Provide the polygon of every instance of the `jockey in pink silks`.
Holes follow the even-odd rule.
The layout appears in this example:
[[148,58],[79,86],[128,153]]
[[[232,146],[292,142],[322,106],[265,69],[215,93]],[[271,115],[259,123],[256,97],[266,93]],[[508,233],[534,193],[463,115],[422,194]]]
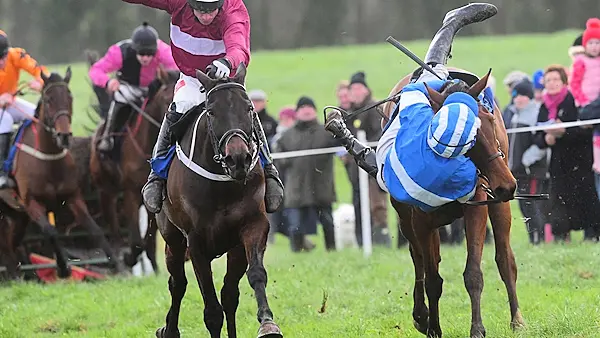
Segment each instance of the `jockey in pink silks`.
[[[210,76],[221,78],[232,76],[240,63],[249,64],[250,58],[250,21],[248,12],[242,0],[122,0],[129,3],[140,4],[165,11],[171,15],[170,34],[173,57],[181,72],[180,78],[176,84],[173,101],[163,121],[157,142],[153,152],[153,158],[165,154],[171,145],[169,128],[187,111],[205,102],[206,92],[195,76],[196,69],[206,69]],[[260,152],[266,179],[265,203],[267,212],[271,213],[277,210],[283,201],[283,186],[272,160],[265,135],[258,117],[255,114],[254,129],[262,145]],[[165,181],[152,170],[142,191],[145,206],[151,212],[156,213],[161,210]]]

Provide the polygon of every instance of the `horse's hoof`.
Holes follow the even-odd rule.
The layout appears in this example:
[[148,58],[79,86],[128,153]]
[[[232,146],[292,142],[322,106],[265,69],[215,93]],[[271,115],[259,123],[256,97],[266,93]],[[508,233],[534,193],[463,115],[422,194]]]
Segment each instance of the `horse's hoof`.
[[266,321],[261,324],[261,325],[259,329],[257,338],[283,338],[283,336],[279,327],[272,321]]
[[65,270],[58,268],[57,271],[57,276],[61,279],[65,279],[70,277],[72,272],[72,270],[70,266],[67,266],[67,269]]
[[427,332],[427,338],[442,338],[442,334],[441,330],[428,329]]
[[525,328],[525,323],[521,313],[518,309],[514,317],[511,321],[511,328],[514,332],[515,331]]
[[427,334],[428,326],[426,321],[424,325],[423,325],[418,322],[417,321],[413,319],[413,324],[416,329],[421,333],[425,335]]
[[486,336],[486,331],[484,327],[482,326],[477,326],[479,327],[475,327],[471,328],[470,337],[473,338],[485,338]]
[[180,338],[180,334],[178,330],[174,333],[167,333],[167,329],[166,326],[164,326],[156,330],[156,337],[159,338]]

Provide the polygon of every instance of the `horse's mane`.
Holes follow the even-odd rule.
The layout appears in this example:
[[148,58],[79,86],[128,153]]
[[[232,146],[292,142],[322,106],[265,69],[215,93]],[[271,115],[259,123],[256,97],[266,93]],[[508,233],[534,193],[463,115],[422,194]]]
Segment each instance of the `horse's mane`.
[[[157,78],[156,78],[149,84],[148,89],[148,102],[151,102],[158,92],[162,85],[161,79]],[[169,70],[165,72],[169,75],[168,76],[169,80],[175,82],[179,77],[180,72],[177,70]]]

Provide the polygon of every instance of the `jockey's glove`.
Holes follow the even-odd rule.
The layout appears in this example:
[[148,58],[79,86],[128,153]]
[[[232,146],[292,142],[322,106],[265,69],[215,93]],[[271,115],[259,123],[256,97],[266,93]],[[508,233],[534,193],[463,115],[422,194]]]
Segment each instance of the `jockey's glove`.
[[229,61],[225,58],[219,58],[211,63],[206,70],[208,75],[214,78],[219,79],[229,77],[231,70],[231,65]]

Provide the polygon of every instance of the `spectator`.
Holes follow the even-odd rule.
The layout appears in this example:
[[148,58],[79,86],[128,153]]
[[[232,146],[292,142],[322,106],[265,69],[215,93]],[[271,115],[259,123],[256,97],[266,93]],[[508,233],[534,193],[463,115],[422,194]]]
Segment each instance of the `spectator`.
[[[548,170],[548,150],[539,148],[534,142],[534,136],[531,132],[509,133],[509,167],[517,180],[517,184],[520,194],[540,194],[538,182],[545,180]],[[511,128],[535,126],[537,122],[540,106],[534,99],[534,88],[532,84],[526,81],[521,81],[513,88],[513,97],[514,113],[511,123]],[[545,222],[545,210],[542,208],[543,204],[519,199],[519,206],[528,228],[530,243],[537,244],[544,238],[543,234]]]
[[572,62],[574,62],[576,57],[581,54],[585,54],[585,49],[582,44],[583,34],[580,34],[574,41],[571,47],[569,47],[568,52]]
[[[374,178],[369,177],[369,193],[371,217],[372,237],[373,244],[378,245],[391,246],[391,242],[387,222],[388,195],[379,186]],[[372,108],[347,123],[350,127],[350,130],[355,136],[358,129],[365,130],[367,141],[371,142],[379,140],[382,131],[381,126],[381,117],[376,108]],[[366,82],[366,75],[362,72],[358,72],[351,76],[349,90],[352,110],[356,111],[372,104],[375,102],[372,97],[372,93]],[[352,159],[351,170],[351,180],[353,187],[353,200],[357,216],[356,219],[360,220],[360,198],[358,178],[358,167]],[[362,246],[362,221],[357,221],[356,224],[356,233],[358,245]]]
[[[280,167],[285,173],[285,194],[284,205],[287,210],[291,248],[294,252],[302,251],[305,237],[308,232],[307,225],[315,213],[323,227],[325,238],[325,246],[327,250],[335,250],[334,226],[332,214],[332,205],[336,200],[334,183],[333,162],[334,154],[323,154],[301,157],[289,158],[280,160]],[[294,151],[337,146],[338,142],[327,132],[322,124],[318,122],[315,103],[311,98],[301,97],[297,104],[296,115],[297,121],[294,126],[284,132],[277,142],[277,150],[282,151]]]
[[533,76],[534,100],[539,104],[541,104],[543,100],[542,98],[543,94],[544,87],[543,82],[543,78],[544,70],[540,69],[535,72],[534,72]]
[[509,128],[514,112],[513,110],[514,108],[512,100],[512,93],[514,86],[518,83],[522,81],[527,81],[532,82],[528,74],[521,71],[516,70],[511,72],[504,78],[503,83],[508,92],[509,96],[511,100],[504,109],[502,114],[505,125],[505,128]]
[[349,88],[349,82],[344,80],[339,82],[336,89],[336,96],[338,100],[338,107],[339,107],[346,111],[350,110],[352,102],[351,103]]
[[276,133],[278,123],[275,119],[268,114],[266,108],[267,100],[267,96],[265,92],[259,89],[249,91],[248,95],[254,106],[254,108],[257,113],[267,139],[267,142],[272,143],[271,140]]
[[[550,173],[551,179],[551,193],[550,198],[552,231],[556,240],[566,240],[570,230],[584,229],[584,239],[589,240],[597,239],[597,232],[600,225],[600,202],[596,195],[593,182],[594,178],[591,169],[593,160],[590,139],[592,133],[590,129],[575,127],[566,130],[562,128],[555,128],[537,132],[535,136],[535,142],[541,149],[551,147]],[[567,75],[564,67],[556,64],[547,68],[544,74],[545,93],[538,117],[538,124],[551,125],[555,123],[574,121],[578,119],[578,113],[573,95],[569,92]]]

